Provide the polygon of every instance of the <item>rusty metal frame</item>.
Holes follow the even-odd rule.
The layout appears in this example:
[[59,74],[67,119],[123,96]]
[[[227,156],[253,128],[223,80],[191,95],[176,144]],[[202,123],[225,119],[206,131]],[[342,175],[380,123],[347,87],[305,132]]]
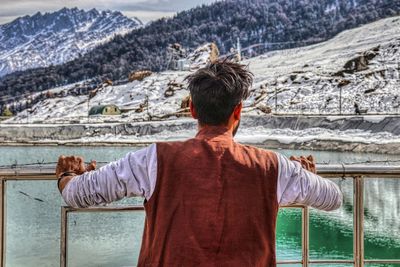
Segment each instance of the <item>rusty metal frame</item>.
[[5,266],[5,246],[6,242],[5,227],[5,221],[6,215],[5,217],[6,208],[5,197],[4,199],[5,191],[5,180],[1,179],[0,184],[0,195],[1,193],[0,202],[0,231],[1,235],[0,240],[0,262],[1,266]]
[[301,265],[307,267],[310,262],[309,257],[309,209],[307,206],[301,205],[290,205],[286,206],[282,206],[279,208],[294,208],[301,209],[302,217],[302,223],[301,227],[302,231],[301,238],[301,245],[302,255],[301,260],[283,260],[277,261],[278,266],[279,265],[292,264],[303,264]]
[[363,228],[364,220],[364,181],[362,176],[356,176],[353,180],[353,201],[354,199],[353,208],[354,206],[353,215],[353,222],[354,226],[353,229],[353,245],[354,253],[353,251],[354,256],[355,266],[362,267],[364,266],[364,232]]
[[12,170],[1,170],[0,173],[0,267],[6,267],[6,205],[6,199],[5,194],[7,181],[41,181],[56,180],[54,173],[54,169],[51,170],[47,169],[23,170],[14,169]]
[[[290,260],[278,261],[278,265],[295,264],[300,264],[307,267],[311,264],[352,264],[357,267],[362,267],[366,264],[400,264],[400,259],[380,260],[374,260],[364,259],[364,198],[364,182],[365,178],[400,178],[400,166],[394,166],[346,165],[323,165],[317,167],[319,175],[328,178],[353,178],[353,252],[354,256],[353,260],[331,260],[327,259],[319,260],[313,260],[309,258],[309,208],[299,205],[293,205],[282,208],[302,208],[302,255],[301,260]],[[6,182],[10,180],[16,181],[21,180],[56,180],[54,173],[54,168],[39,169],[22,169],[0,170],[0,237],[0,266],[4,267],[6,264],[5,253],[6,235],[5,237],[6,200],[5,196],[6,188]],[[67,262],[68,217],[68,213],[75,212],[114,212],[137,211],[144,210],[141,206],[120,206],[116,207],[105,207],[99,208],[77,209],[66,207],[61,207],[61,233],[60,262],[61,266],[66,266]]]
[[68,213],[77,212],[81,213],[94,212],[117,212],[140,211],[144,211],[144,206],[117,206],[99,207],[80,209],[69,207],[63,206],[65,207],[61,207],[61,225],[60,248],[60,267],[66,267],[68,259]]
[[307,207],[303,207],[302,212],[302,264],[304,267],[308,267],[309,261],[309,208]]

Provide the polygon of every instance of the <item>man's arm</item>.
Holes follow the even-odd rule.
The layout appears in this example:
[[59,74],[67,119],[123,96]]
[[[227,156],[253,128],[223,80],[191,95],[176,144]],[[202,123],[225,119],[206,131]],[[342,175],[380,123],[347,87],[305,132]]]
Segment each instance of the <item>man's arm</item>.
[[138,196],[143,196],[148,200],[151,196],[155,188],[157,167],[157,161],[156,144],[134,152],[129,153],[123,158],[117,161],[110,163],[95,171],[85,172],[83,174],[74,176],[66,176],[60,180],[60,189],[65,202],[72,207],[85,207],[108,203],[127,197]]
[[290,160],[284,156],[277,153],[279,163],[278,180],[278,188],[277,192],[278,202],[281,205],[298,204],[304,204],[319,209],[327,211],[338,209],[341,205],[343,196],[338,186],[330,180],[323,178],[303,168],[301,163]]

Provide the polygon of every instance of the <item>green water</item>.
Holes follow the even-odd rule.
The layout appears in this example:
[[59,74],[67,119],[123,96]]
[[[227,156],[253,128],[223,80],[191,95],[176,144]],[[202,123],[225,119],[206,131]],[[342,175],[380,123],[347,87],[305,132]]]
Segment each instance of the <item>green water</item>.
[[[57,190],[55,181],[6,181],[6,266],[59,266],[60,220],[60,207],[64,205]],[[116,213],[73,213],[69,215],[68,266],[134,266],[137,260],[143,227],[144,212],[118,212]],[[395,179],[370,179],[365,182],[365,258],[370,259],[389,259],[400,258],[400,182]],[[333,179],[344,191],[345,201],[342,208],[330,213],[311,210],[310,219],[310,259],[352,259],[353,223],[352,180]],[[119,158],[128,152],[137,149],[126,147],[0,147],[0,165],[13,164],[16,159],[18,163],[47,162],[55,162],[59,154],[72,155],[81,155],[88,159],[95,159],[99,161],[109,161]],[[277,234],[277,252],[278,260],[301,260],[301,209],[281,209],[278,219]],[[318,162],[331,162],[329,163],[392,159],[397,160],[397,156],[389,157],[385,155],[321,152],[314,152]],[[124,200],[118,205],[139,204],[143,201],[139,198]],[[282,154],[308,154],[308,151],[298,151],[282,150]],[[327,264],[326,266],[351,266]],[[395,266],[393,265],[373,265],[377,266]]]

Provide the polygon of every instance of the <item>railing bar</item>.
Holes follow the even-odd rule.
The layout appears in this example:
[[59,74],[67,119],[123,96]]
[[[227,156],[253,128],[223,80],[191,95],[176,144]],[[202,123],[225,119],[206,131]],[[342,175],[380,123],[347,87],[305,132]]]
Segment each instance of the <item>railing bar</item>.
[[305,267],[308,267],[309,259],[309,208],[305,206],[304,206],[302,210],[302,258],[303,264],[301,264]]
[[280,208],[300,208],[302,209],[306,206],[299,204],[295,204],[291,205],[284,205],[278,207]]
[[65,207],[61,207],[61,226],[60,245],[60,267],[66,267],[67,265],[67,250],[68,230],[68,212],[66,208]]
[[388,172],[379,173],[363,172],[357,172],[349,174],[350,173],[343,175],[343,173],[318,173],[321,177],[328,178],[336,179],[341,178],[353,178],[357,176],[363,176],[363,178],[368,179],[378,179],[378,180],[390,178],[399,179],[400,177],[400,171],[399,173],[395,172],[392,173]]
[[287,260],[283,261],[277,261],[276,264],[302,264],[302,261],[294,260]]
[[364,182],[363,177],[359,176],[354,178],[355,186],[354,190],[355,194],[355,205],[354,203],[355,210],[353,211],[355,224],[355,228],[353,231],[353,235],[355,235],[355,258],[356,258],[355,262],[357,267],[364,267],[364,242],[363,231],[364,213],[363,196],[364,198],[363,189],[363,184]]
[[[128,210],[132,210],[136,209],[138,210],[142,210],[145,208],[141,205],[135,205],[131,206],[109,206],[99,207],[79,208],[75,208],[68,206],[64,206],[65,210],[66,208],[68,212],[98,212],[103,211],[101,210],[107,211],[111,209],[121,210],[125,209]],[[281,208],[299,208],[303,209],[307,206],[294,204],[295,205],[285,205],[278,207]]]
[[57,179],[54,174],[50,175],[51,174],[43,174],[25,175],[17,175],[13,174],[15,175],[10,175],[2,177],[1,178],[1,179],[13,181],[38,180],[38,181],[57,180]]
[[[120,206],[100,207],[80,208],[73,208],[68,206],[64,206],[65,209],[69,212],[77,213],[92,212],[105,212],[122,211],[120,212],[127,211],[142,211],[144,210],[144,206]],[[295,205],[289,206],[291,205],[284,205],[286,206],[281,206],[278,208],[296,208],[294,209],[302,208],[303,210],[304,206],[302,205]]]
[[[368,172],[349,174],[344,175],[344,177],[342,172],[322,173],[318,172],[318,176],[319,175],[325,178],[339,179],[340,178],[353,178],[356,176],[362,176],[366,179],[370,178],[377,179],[385,179],[389,178],[400,179],[400,171],[398,172],[392,172],[394,173],[386,172],[372,173]],[[2,174],[2,178],[1,176],[0,179],[11,180],[58,180],[53,173],[36,173],[31,175],[25,174],[14,174],[8,173],[6,174]]]
[[2,267],[6,266],[5,265],[5,213],[5,206],[6,208],[4,195],[5,191],[5,180],[1,178],[0,187],[0,195],[1,193],[0,200],[0,220],[1,218],[0,227],[0,234],[1,232],[0,241],[0,262]]
[[357,234],[358,230],[357,231],[358,226],[357,221],[357,201],[358,203],[357,194],[357,180],[355,177],[353,180],[353,254],[354,266],[357,267],[358,265],[358,255],[359,251]]
[[396,264],[400,263],[400,259],[398,260],[395,259],[391,260],[364,260],[364,263],[381,263],[385,264],[396,263],[394,264],[398,263]]
[[354,264],[355,263],[354,260],[310,260],[309,263],[323,263],[321,264],[328,263],[350,263]]
[[[364,176],[365,179],[369,177],[374,178],[400,178],[400,166],[388,165],[389,166],[363,165],[341,165],[337,164],[333,165],[322,165],[317,165],[318,174],[324,177],[330,178],[339,177],[347,177],[352,178],[356,176]],[[16,179],[24,178],[31,178],[35,177],[43,179],[44,175],[45,176],[51,176],[45,179],[55,180],[56,178],[54,175],[55,165],[50,167],[48,166],[39,170],[31,168],[4,169],[0,171],[0,176],[6,176],[10,179],[12,176]]]
[[3,252],[3,262],[4,266],[6,266],[7,258],[6,252],[7,250],[7,235],[6,231],[7,227],[7,198],[6,194],[7,190],[7,180],[4,180],[2,185],[3,205],[3,223],[3,227],[2,231],[3,235]]
[[363,234],[364,212],[364,206],[363,202],[364,192],[364,181],[362,176],[358,176],[353,178],[353,240],[353,248],[354,266],[359,267],[363,267],[364,263],[364,242],[363,238],[364,238]]
[[81,208],[74,208],[66,206],[62,207],[68,212],[76,213],[93,212],[115,212],[134,211],[143,211],[145,207],[141,206],[119,206],[101,207]]

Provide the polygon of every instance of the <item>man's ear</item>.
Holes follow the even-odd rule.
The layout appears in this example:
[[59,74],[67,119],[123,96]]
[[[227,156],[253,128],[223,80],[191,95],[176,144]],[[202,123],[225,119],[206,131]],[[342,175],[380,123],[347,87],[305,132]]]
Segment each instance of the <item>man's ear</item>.
[[240,120],[242,108],[243,104],[242,106],[242,102],[240,103],[234,108],[233,115],[236,120]]
[[190,98],[189,103],[190,111],[193,118],[195,119],[199,118],[197,116],[197,113],[194,107],[192,100]]

